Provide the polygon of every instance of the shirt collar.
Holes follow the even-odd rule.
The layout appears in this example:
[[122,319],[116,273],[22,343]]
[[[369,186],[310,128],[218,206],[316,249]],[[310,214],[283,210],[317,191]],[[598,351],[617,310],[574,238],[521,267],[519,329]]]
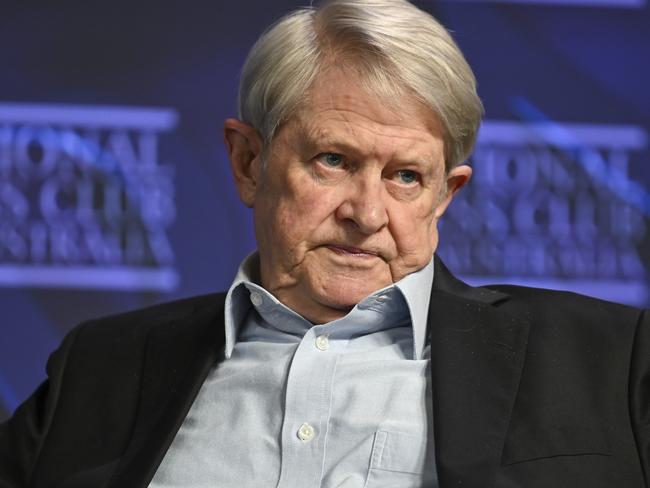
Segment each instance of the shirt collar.
[[[370,296],[378,295],[394,288],[399,290],[407,305],[413,329],[413,359],[423,359],[427,336],[427,318],[434,271],[433,258],[424,268],[408,275],[396,283],[375,292]],[[225,354],[228,359],[231,355],[236,341],[238,331],[245,319],[251,305],[250,298],[250,290],[257,289],[262,293],[266,291],[259,285],[259,256],[257,252],[253,252],[241,264],[234,280],[227,293],[225,305]],[[271,299],[278,303],[276,298],[266,292]],[[301,316],[289,309],[297,318]]]
[[417,272],[411,273],[395,284],[395,287],[400,290],[408,306],[413,327],[413,340],[414,350],[413,354],[415,359],[422,359],[427,340],[427,333],[428,311],[434,274],[433,257],[426,266]]
[[248,255],[240,265],[234,280],[227,293],[225,303],[225,315],[224,319],[225,331],[225,354],[226,358],[230,358],[235,344],[238,330],[242,324],[247,314],[250,307],[250,303],[247,299],[248,292],[244,285],[246,283],[253,283],[260,282],[259,275],[259,255],[256,251]]

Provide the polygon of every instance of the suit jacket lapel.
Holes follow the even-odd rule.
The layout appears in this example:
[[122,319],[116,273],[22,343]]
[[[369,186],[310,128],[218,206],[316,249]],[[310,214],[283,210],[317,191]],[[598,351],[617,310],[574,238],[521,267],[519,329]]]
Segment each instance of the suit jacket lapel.
[[225,295],[215,297],[214,305],[203,308],[185,317],[154,328],[148,340],[142,383],[143,387],[131,441],[108,487],[146,487],[152,478],[183,421],[210,369],[218,358],[224,342],[223,312]]
[[495,305],[508,301],[508,295],[482,288],[472,288],[453,277],[436,257],[433,291],[429,311],[433,397],[433,412],[437,469],[441,488],[460,486],[473,487],[492,486],[496,469],[499,464],[510,417],[517,391],[524,358],[528,333],[528,323],[504,312]]

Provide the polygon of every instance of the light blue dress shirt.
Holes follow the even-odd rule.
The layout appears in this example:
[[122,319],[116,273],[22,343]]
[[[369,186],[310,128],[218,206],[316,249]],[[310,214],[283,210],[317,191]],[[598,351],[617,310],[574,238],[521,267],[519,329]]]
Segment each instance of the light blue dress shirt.
[[326,324],[314,325],[284,305],[255,282],[258,275],[258,256],[254,253],[242,264],[226,298],[224,358],[213,367],[155,475],[149,488],[177,487],[198,488],[216,487],[349,488],[437,487],[434,461],[429,354],[426,322],[433,275],[433,264],[365,298],[344,317]]

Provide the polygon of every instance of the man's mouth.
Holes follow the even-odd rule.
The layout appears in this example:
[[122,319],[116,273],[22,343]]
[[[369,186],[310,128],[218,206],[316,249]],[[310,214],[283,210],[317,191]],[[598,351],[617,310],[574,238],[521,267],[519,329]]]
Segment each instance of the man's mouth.
[[379,255],[377,253],[372,251],[354,247],[350,246],[339,245],[335,245],[326,245],[327,248],[336,253],[341,255],[345,255],[359,257],[376,257]]

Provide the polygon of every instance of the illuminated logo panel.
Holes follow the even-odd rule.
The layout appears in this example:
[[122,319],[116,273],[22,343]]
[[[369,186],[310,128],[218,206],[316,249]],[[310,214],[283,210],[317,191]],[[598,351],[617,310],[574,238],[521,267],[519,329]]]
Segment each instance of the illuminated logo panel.
[[540,5],[572,6],[585,7],[629,8],[642,8],[646,6],[648,0],[444,0],[450,2],[477,3],[519,4]]
[[172,109],[0,103],[0,285],[16,287],[69,287],[81,289],[97,289],[171,291],[178,286],[178,275],[174,268],[174,255],[166,233],[175,219],[174,174],[172,165],[161,160],[158,150],[160,135],[171,130],[177,125],[177,113]]
[[630,159],[647,147],[647,133],[640,127],[587,124],[562,124],[550,122],[519,123],[502,121],[486,121],[481,129],[477,148],[472,158],[475,174],[471,184],[455,199],[441,227],[442,241],[439,252],[453,270],[474,284],[499,283],[516,283],[547,288],[566,289],[593,296],[640,305],[647,304],[649,296],[646,256],[640,254],[647,232],[650,215],[650,195],[639,183],[630,178]]

